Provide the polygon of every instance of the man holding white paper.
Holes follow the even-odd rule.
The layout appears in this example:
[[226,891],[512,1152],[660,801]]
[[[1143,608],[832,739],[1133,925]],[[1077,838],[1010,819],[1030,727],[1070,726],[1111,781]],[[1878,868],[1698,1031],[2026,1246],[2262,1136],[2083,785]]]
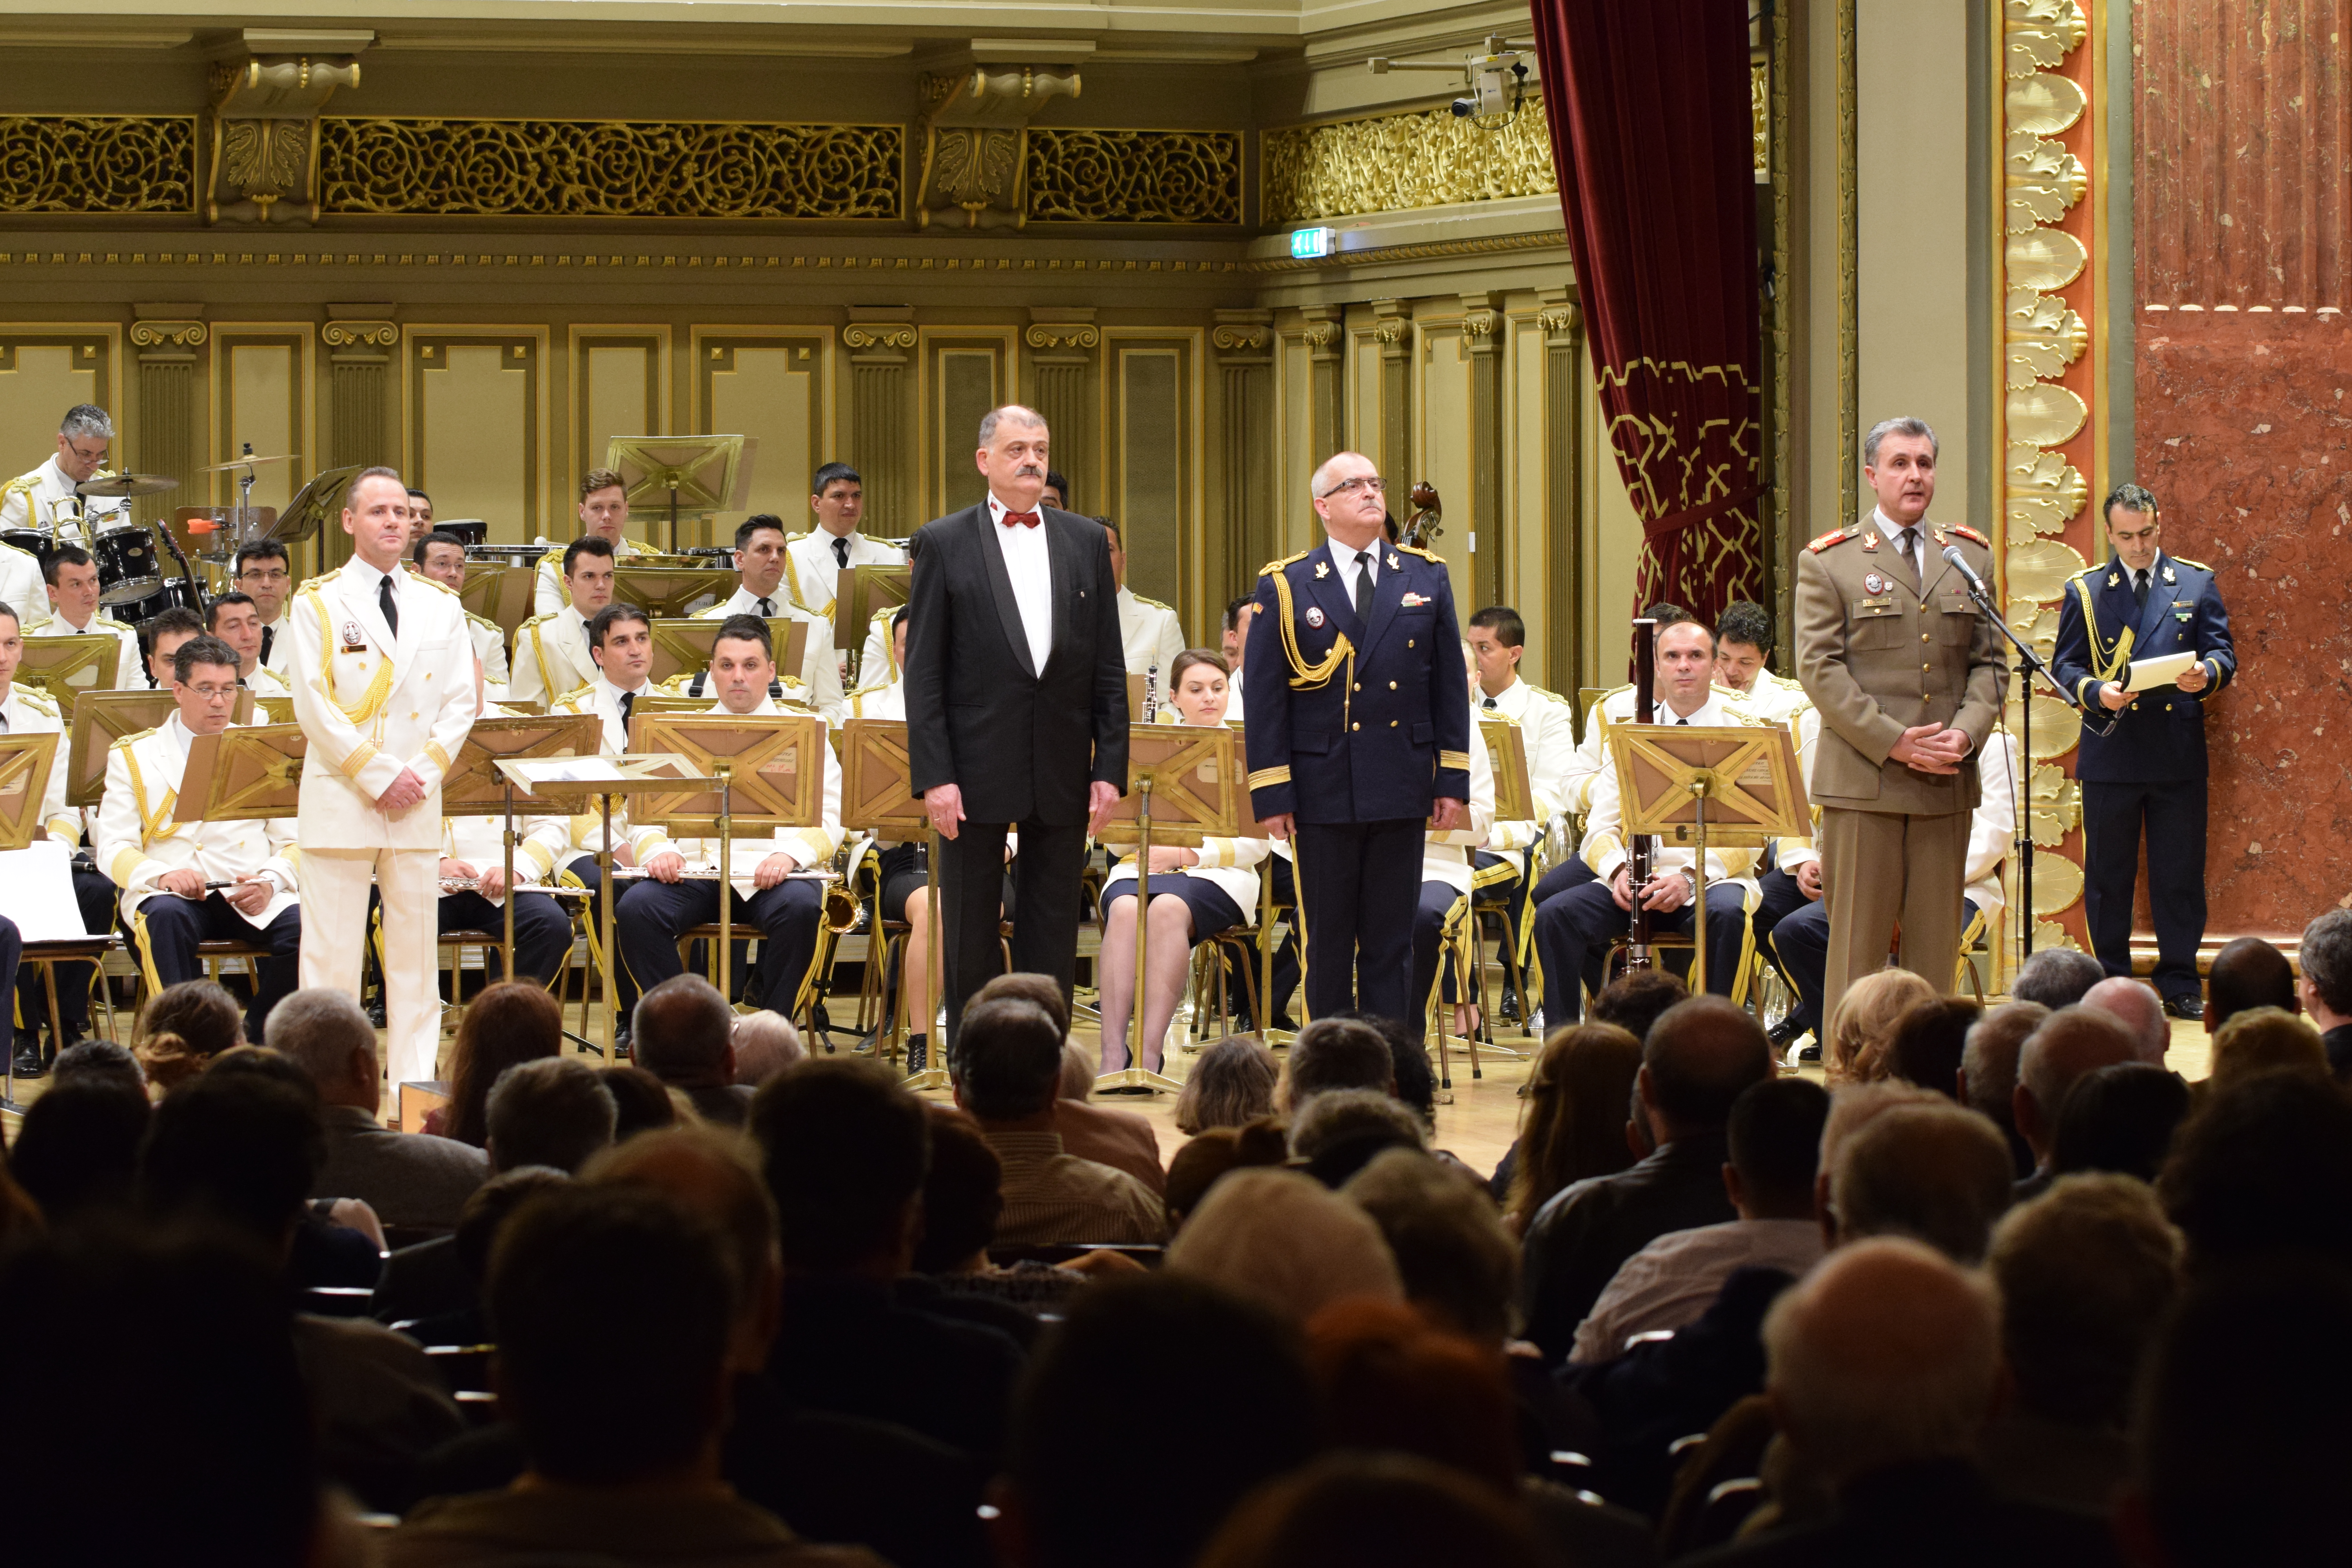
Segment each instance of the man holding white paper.
[[2094,952],[2111,975],[2129,974],[2135,881],[2144,826],[2147,847],[2151,910],[2159,949],[2152,981],[2173,1016],[2195,1019],[2203,1014],[2196,955],[2204,932],[2208,772],[2203,706],[2235,677],[2235,658],[2226,613],[2211,569],[2162,552],[2157,500],[2145,487],[2125,483],[2102,504],[2112,558],[2072,578],[2063,600],[2053,662],[2058,679],[2095,716],[2102,709],[2114,717],[2108,733],[2085,725],[2077,759],[2084,831],[2085,915]]

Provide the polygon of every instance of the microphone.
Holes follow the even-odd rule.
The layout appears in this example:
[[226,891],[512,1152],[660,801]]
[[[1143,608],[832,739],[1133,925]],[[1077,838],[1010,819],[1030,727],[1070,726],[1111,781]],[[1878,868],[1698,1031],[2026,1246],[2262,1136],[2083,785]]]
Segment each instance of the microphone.
[[1969,565],[1958,546],[1948,545],[1942,552],[1944,560],[1960,574],[1968,584],[1972,595],[1981,598],[1990,596],[1985,584]]

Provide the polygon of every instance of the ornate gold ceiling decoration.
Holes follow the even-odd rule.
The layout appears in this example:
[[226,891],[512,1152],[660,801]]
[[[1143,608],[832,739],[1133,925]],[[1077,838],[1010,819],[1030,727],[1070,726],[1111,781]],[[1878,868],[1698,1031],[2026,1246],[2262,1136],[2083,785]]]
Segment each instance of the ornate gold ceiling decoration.
[[1269,131],[1262,139],[1263,215],[1268,224],[1547,194],[1558,191],[1542,101],[1531,95],[1517,117],[1500,132],[1480,132],[1442,110]]
[[902,215],[903,127],[887,125],[342,118],[320,121],[320,202],[327,216],[486,216],[522,217],[898,219]]
[[1242,135],[1232,132],[1136,131],[1032,129],[1028,133],[1027,199],[1032,221],[1062,222],[1239,225],[1243,220]]
[[0,212],[14,214],[47,213],[131,214],[194,212],[196,180],[196,125],[194,116],[0,117]]

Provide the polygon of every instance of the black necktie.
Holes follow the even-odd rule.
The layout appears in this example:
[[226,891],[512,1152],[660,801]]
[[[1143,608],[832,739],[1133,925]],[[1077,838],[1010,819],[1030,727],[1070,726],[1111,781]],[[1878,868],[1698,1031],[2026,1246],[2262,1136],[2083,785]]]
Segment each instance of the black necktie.
[[1491,696],[1484,698],[1483,704],[1484,709],[1487,710],[1495,710],[1497,707],[1496,700]]
[[837,563],[840,568],[845,570],[849,567],[850,542],[846,537],[837,537],[832,541],[833,550]]
[[263,636],[260,657],[261,663],[266,664],[270,655],[275,635],[274,627],[263,627]]
[[380,579],[379,605],[382,615],[390,631],[396,637],[398,626],[398,614],[392,579],[387,575]]
[[625,731],[630,723],[635,693],[632,692],[622,692],[619,697],[618,704]]
[[1371,602],[1372,578],[1372,559],[1370,552],[1360,553],[1358,560],[1358,571],[1353,597],[1354,609],[1360,621],[1368,622]]
[[1897,538],[1898,549],[1910,573],[1913,584],[1916,587],[1922,582],[1920,565],[1916,552],[1917,537],[1915,530],[1906,529],[1899,531]]
[[759,612],[762,617],[772,618],[775,614],[772,597],[762,596],[757,602]]
[[2142,569],[2133,572],[2133,590],[2136,602],[2138,607],[2144,609],[2147,595],[2147,575],[2146,570]]
[[1676,724],[1682,726],[1685,726],[1689,725],[1690,721],[1689,718],[1685,716],[1677,716]]

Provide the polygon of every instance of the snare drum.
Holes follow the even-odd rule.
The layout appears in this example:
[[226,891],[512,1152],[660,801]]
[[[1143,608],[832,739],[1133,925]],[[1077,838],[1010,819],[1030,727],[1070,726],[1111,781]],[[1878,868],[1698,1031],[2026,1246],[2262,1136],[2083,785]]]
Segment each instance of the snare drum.
[[481,519],[452,519],[436,521],[432,526],[432,531],[447,532],[456,536],[463,545],[473,546],[488,542],[488,521]]
[[115,607],[116,618],[145,633],[158,616],[172,607],[185,607],[204,616],[206,606],[202,594],[183,578],[174,577],[163,581],[155,592],[142,599]]
[[87,547],[98,567],[100,604],[113,605],[142,601],[155,594],[163,582],[154,534],[145,528],[120,527],[107,530],[89,542]]

